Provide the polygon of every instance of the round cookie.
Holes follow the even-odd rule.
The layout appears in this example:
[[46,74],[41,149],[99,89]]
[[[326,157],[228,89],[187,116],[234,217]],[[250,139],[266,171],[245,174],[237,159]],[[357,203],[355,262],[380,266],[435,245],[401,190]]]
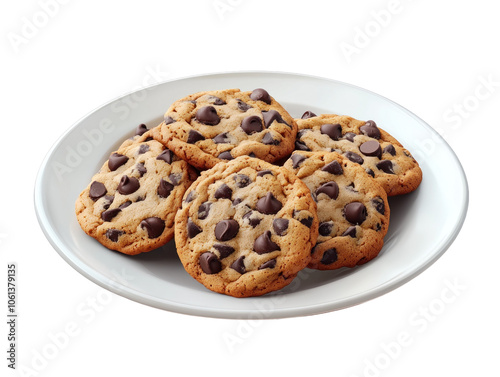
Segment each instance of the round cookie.
[[216,163],[245,155],[258,158],[268,162],[273,162],[288,155],[293,151],[297,128],[295,121],[280,104],[263,89],[257,89],[251,92],[242,92],[237,89],[201,92],[190,95],[175,102],[165,114],[164,121],[157,127],[153,129],[153,137],[169,148],[177,155],[199,169],[203,170],[213,167]]
[[308,267],[323,270],[330,270],[345,267],[353,267],[367,262],[377,256],[383,245],[383,240],[388,230],[390,211],[385,190],[357,164],[334,152],[309,152],[295,151],[283,167],[292,171],[308,186],[316,203],[319,222],[319,233],[316,245],[313,250],[312,259]]
[[93,176],[90,184],[82,192],[76,202],[75,209],[78,221],[83,230],[107,248],[131,255],[150,251],[163,245],[173,238],[175,213],[182,203],[182,198],[186,190],[197,177],[195,170],[160,143],[152,139],[147,132],[124,141],[117,151],[111,154],[98,173]]
[[213,168],[202,173],[185,194],[182,209],[176,214],[175,239],[178,255],[187,272],[210,290],[236,297],[258,296],[282,288],[290,283],[300,270],[307,266],[318,234],[318,221],[316,213],[316,206],[306,185],[288,170],[248,156],[243,156],[225,163],[219,163]]
[[422,172],[418,164],[407,149],[402,146],[396,139],[376,125],[374,121],[360,121],[348,116],[342,116],[330,114],[317,115],[308,111],[297,122],[299,129],[297,136],[295,149],[305,151],[329,151],[341,153],[352,161],[359,164],[382,186],[389,196],[408,193],[416,189],[422,180]]

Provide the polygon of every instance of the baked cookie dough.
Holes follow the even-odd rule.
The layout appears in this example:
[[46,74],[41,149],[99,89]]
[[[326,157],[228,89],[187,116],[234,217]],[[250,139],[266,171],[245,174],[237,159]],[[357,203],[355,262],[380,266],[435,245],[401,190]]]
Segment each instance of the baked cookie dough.
[[385,131],[379,128],[374,121],[360,121],[348,116],[344,116],[328,114],[318,115],[308,111],[297,122],[299,129],[297,136],[295,149],[303,151],[331,151],[341,153],[350,160],[360,165],[382,186],[389,196],[408,193],[416,189],[422,180],[422,172],[417,162],[408,151],[393,137]]
[[80,194],[75,206],[76,215],[81,228],[107,248],[131,255],[147,252],[160,247],[173,238],[175,214],[180,207],[185,191],[197,177],[196,171],[184,161],[176,156],[159,142],[152,140],[148,132],[140,133],[139,128],[136,136],[123,142],[116,152],[113,152],[97,174],[92,177],[91,182]]
[[308,152],[296,151],[283,166],[295,173],[307,186],[317,204],[317,210],[319,222],[319,233],[316,245],[313,249],[311,262],[308,267],[323,270],[330,270],[345,267],[352,267],[366,263],[378,255],[383,246],[383,241],[388,229],[389,223],[390,211],[385,191],[361,166],[334,152]]
[[242,92],[236,89],[201,92],[190,95],[175,102],[164,115],[164,122],[152,130],[153,137],[165,145],[181,158],[187,161],[192,165],[201,170],[213,167],[216,163],[245,155],[258,158],[268,162],[273,162],[287,156],[293,151],[297,128],[295,121],[282,106],[263,89],[256,89],[251,92]]
[[299,271],[306,267],[311,257],[311,248],[315,245],[318,232],[318,221],[316,213],[316,206],[306,185],[288,170],[248,156],[242,156],[228,162],[218,164],[213,168],[202,173],[185,194],[182,206],[175,219],[175,240],[179,257],[184,267],[189,274],[212,291],[238,297],[258,296],[284,287],[294,279]]

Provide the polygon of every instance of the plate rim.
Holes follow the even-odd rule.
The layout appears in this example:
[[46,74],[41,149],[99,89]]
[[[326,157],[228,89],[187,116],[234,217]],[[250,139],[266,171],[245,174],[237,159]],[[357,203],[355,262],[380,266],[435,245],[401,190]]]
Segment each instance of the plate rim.
[[[63,259],[74,269],[82,275],[99,286],[120,296],[148,306],[176,313],[213,318],[236,319],[252,319],[254,313],[267,314],[258,319],[272,319],[296,317],[314,315],[343,309],[363,303],[386,294],[402,286],[426,270],[442,256],[452,244],[460,232],[468,212],[469,202],[469,189],[466,174],[458,156],[445,139],[426,122],[408,109],[392,100],[380,94],[359,86],[330,78],[307,74],[281,71],[253,70],[238,70],[234,71],[205,73],[184,76],[166,80],[121,94],[86,113],[75,121],[72,125],[55,140],[44,157],[38,169],[35,181],[33,194],[35,214],[40,227],[44,235],[51,245]],[[321,304],[302,306],[296,306],[289,308],[274,308],[270,311],[261,310],[251,311],[244,309],[227,309],[205,308],[194,305],[180,304],[158,299],[148,294],[139,293],[136,289],[118,284],[108,284],[106,276],[69,256],[61,247],[60,241],[49,222],[42,199],[43,193],[42,184],[43,176],[52,155],[57,148],[70,133],[84,120],[97,111],[119,100],[140,90],[145,90],[173,82],[214,76],[247,75],[275,75],[326,81],[339,85],[353,88],[383,99],[402,111],[414,118],[434,136],[439,138],[441,147],[447,149],[459,169],[460,181],[464,196],[459,216],[455,221],[452,232],[445,237],[441,244],[436,246],[436,252],[416,269],[405,270],[393,278],[360,294],[333,301],[327,301]]]

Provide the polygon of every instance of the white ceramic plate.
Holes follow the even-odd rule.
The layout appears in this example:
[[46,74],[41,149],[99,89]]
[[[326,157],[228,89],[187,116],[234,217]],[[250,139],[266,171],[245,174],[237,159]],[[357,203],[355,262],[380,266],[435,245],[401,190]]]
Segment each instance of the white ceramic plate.
[[[97,284],[118,294],[141,303],[170,311],[194,315],[225,318],[278,318],[316,314],[336,310],[358,304],[391,291],[419,274],[439,258],[455,239],[465,218],[468,204],[468,189],[465,175],[455,154],[442,138],[427,124],[412,113],[384,97],[352,85],[317,77],[269,72],[239,72],[191,77],[163,83],[119,98],[94,111],[73,125],[54,145],[43,162],[35,186],[35,206],[39,222],[47,238],[58,253],[75,269]],[[264,87],[296,118],[306,110],[321,113],[347,114],[359,119],[372,119],[399,140],[418,160],[423,171],[423,182],[414,193],[390,199],[391,215],[390,226],[383,249],[378,257],[361,267],[332,271],[303,270],[288,288],[260,297],[239,299],[211,292],[188,275],[178,259],[173,241],[158,250],[132,257],[108,250],[81,231],[74,213],[74,203],[78,195],[113,150],[142,122],[151,128],[159,124],[164,112],[174,100],[198,91],[232,88],[251,90],[257,87]]]

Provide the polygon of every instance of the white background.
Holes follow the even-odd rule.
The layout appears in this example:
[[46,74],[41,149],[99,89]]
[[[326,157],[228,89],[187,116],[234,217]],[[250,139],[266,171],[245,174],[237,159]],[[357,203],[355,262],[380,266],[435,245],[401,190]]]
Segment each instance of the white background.
[[[497,165],[500,86],[499,12],[490,1],[377,0],[373,1],[259,1],[242,0],[150,1],[28,1],[3,3],[0,13],[1,155],[4,167],[0,185],[0,286],[6,287],[7,263],[18,263],[18,330],[17,367],[25,366],[25,373],[7,369],[7,325],[0,326],[0,375],[78,376],[194,374],[247,376],[257,374],[270,375],[393,376],[493,375],[498,369],[498,338],[500,334],[498,296],[500,260],[494,226],[499,214],[497,196]],[[192,317],[154,309],[104,291],[71,268],[51,247],[37,224],[32,197],[35,178],[42,159],[58,137],[82,116],[117,96],[156,82],[188,75],[236,70],[274,70],[318,75],[358,85],[392,99],[421,117],[443,135],[459,157],[468,177],[470,192],[469,212],[461,233],[442,258],[415,279],[378,299],[344,310],[308,317],[253,322]],[[443,303],[442,292],[452,283],[456,290]],[[6,293],[0,301],[6,312]],[[227,343],[228,335],[239,342]]]

